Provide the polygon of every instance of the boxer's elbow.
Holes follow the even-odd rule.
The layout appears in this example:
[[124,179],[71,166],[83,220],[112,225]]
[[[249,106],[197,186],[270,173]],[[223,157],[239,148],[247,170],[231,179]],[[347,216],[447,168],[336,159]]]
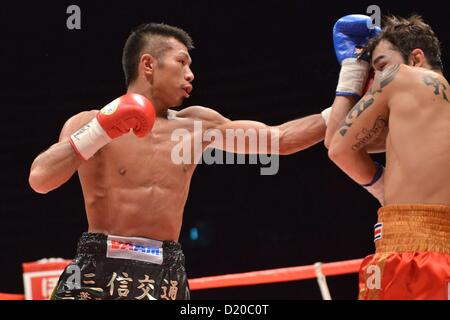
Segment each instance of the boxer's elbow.
[[30,171],[28,181],[31,188],[36,192],[41,194],[45,194],[54,189],[55,189],[55,187],[51,185],[51,180],[46,171],[41,168],[37,165],[33,164],[33,165]]
[[327,147],[325,148],[329,150],[330,146],[330,138],[326,136],[325,135],[324,144],[324,146]]
[[30,172],[28,180],[30,187],[36,192],[41,194],[45,194],[49,192],[50,190],[45,185],[45,179],[42,174],[37,171],[39,170],[33,169]]
[[329,150],[333,140],[334,136],[336,132],[336,128],[334,126],[328,125],[328,128],[327,126],[325,134],[324,143],[325,147]]
[[325,133],[324,142],[324,146],[329,150],[332,138],[332,133],[331,135],[330,129],[331,128],[327,127]]
[[328,148],[328,156],[332,161],[338,165],[342,162],[345,161],[346,155],[346,153],[344,149],[340,144],[336,143],[329,143]]
[[347,146],[338,144],[332,142],[328,150],[328,155],[330,159],[335,165],[348,174],[351,168],[353,163],[355,163],[356,157],[355,159],[356,153],[350,150],[349,150]]

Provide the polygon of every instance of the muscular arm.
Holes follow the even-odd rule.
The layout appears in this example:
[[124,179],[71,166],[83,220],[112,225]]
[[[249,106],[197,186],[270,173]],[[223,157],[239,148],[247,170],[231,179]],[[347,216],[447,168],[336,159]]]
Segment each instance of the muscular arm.
[[285,155],[294,153],[308,148],[324,140],[326,128],[325,122],[320,114],[315,114],[291,121],[287,122],[276,127],[280,132],[280,154]]
[[221,149],[228,152],[252,154],[258,153],[269,154],[278,154],[285,155],[294,153],[307,148],[322,141],[325,136],[326,125],[321,115],[319,114],[308,116],[295,120],[287,122],[278,126],[269,126],[260,122],[248,120],[242,120],[232,121],[224,117],[212,109],[196,107],[195,113],[197,118],[205,120],[204,128],[206,137],[213,137],[205,144],[205,148],[210,147]]
[[[332,105],[332,109],[329,120],[328,120],[325,138],[325,145],[328,149],[334,135],[338,130],[349,112],[355,104],[357,102],[353,96],[336,96],[334,101]],[[387,128],[384,128],[379,134],[376,139],[373,139],[365,148],[368,153],[381,153],[385,152],[385,144],[387,133]]]
[[[250,141],[246,141],[244,150],[237,145],[238,139],[237,137],[232,145],[225,143],[221,149],[231,152],[246,153],[269,153],[285,155],[291,154],[300,151],[318,143],[324,139],[326,127],[323,119],[320,113],[295,120],[287,122],[278,126],[269,126],[261,122],[245,120],[233,121],[227,121],[216,128],[224,133],[228,130],[247,132],[255,131],[257,139],[255,144],[257,148],[252,148]],[[265,149],[266,142],[260,140],[267,140],[267,147]]]
[[48,149],[36,157],[32,164],[29,176],[29,184],[36,192],[44,194],[57,188],[68,181],[82,163],[83,161],[74,151],[67,138],[78,129],[94,117],[97,111],[85,111],[73,117],[66,122],[60,134],[59,142],[54,144]]
[[387,126],[389,115],[388,103],[393,91],[396,86],[395,79],[399,70],[399,66],[397,65],[386,69],[383,73],[376,76],[373,86],[348,114],[338,130],[333,137],[329,149],[329,157],[348,175],[358,183],[364,185],[369,183],[375,175],[376,167],[373,162],[367,151],[367,146],[374,141]]

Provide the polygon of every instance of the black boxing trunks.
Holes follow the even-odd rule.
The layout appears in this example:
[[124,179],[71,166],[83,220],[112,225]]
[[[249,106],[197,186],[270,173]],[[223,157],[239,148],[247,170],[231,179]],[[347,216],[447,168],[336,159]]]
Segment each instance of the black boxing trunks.
[[51,300],[115,300],[119,299],[130,300],[175,300],[180,299],[185,300],[190,298],[189,287],[185,267],[184,268],[185,258],[180,244],[172,241],[159,241],[146,238],[123,237],[94,233],[83,233],[79,241],[76,257],[64,270],[52,295]]

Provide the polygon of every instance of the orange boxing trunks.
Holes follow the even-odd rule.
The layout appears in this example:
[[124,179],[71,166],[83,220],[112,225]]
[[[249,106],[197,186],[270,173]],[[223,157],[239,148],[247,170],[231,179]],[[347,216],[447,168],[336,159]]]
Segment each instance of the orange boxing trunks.
[[409,300],[416,299],[446,300],[450,299],[450,206],[440,205],[389,205],[378,210],[378,222],[375,226],[375,239],[376,253],[365,258],[362,263],[359,275],[359,299],[384,299],[388,300],[401,299]]

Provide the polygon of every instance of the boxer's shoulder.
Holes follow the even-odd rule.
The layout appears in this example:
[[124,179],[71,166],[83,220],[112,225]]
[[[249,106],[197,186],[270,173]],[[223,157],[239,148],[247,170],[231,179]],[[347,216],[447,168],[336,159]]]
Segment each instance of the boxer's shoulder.
[[382,93],[386,94],[388,92],[385,90],[392,90],[396,91],[406,84],[405,83],[408,81],[404,81],[406,77],[404,69],[406,65],[396,64],[385,67],[382,71],[376,71],[375,74],[373,84],[370,93],[374,94],[378,94]]
[[66,122],[66,124],[71,124],[76,122],[80,122],[84,123],[93,119],[99,111],[98,109],[93,109],[91,110],[85,111],[79,112],[81,113],[76,114],[69,118]]
[[183,109],[178,112],[177,115],[178,117],[187,118],[191,118],[198,119],[203,117],[206,116],[212,112],[216,112],[214,110],[203,106],[196,105],[194,106],[190,106]]
[[177,113],[177,117],[184,118],[189,118],[195,120],[201,120],[220,124],[228,120],[218,112],[211,108],[206,107],[196,105],[198,106],[191,106],[186,108],[182,110]]
[[[384,69],[378,76],[378,80],[383,87],[387,87],[388,85],[397,91],[406,90],[412,93],[420,94],[419,90],[415,92],[410,90],[419,89],[423,83],[428,81],[433,82],[439,79],[439,80],[444,79],[441,75],[431,70],[425,68],[419,67],[410,66],[403,64],[398,65],[394,65]],[[377,79],[377,76],[374,78]]]

